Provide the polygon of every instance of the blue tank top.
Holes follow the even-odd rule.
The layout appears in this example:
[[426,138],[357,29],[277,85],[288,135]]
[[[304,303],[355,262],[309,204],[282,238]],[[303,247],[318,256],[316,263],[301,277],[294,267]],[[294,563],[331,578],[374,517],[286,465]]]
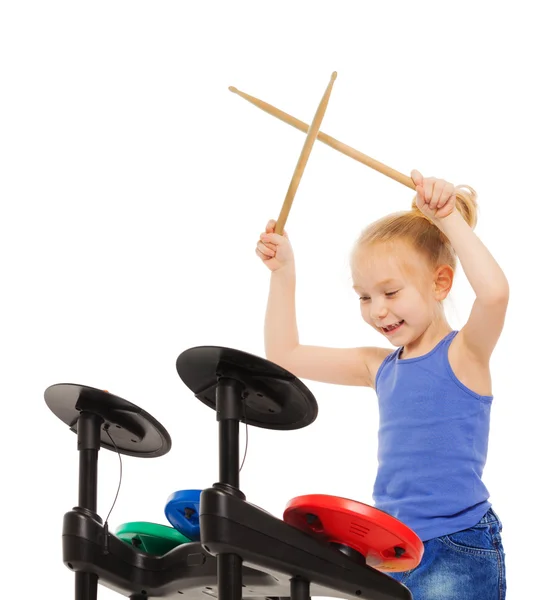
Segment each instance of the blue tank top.
[[476,394],[460,382],[452,371],[448,359],[448,348],[458,331],[452,331],[425,355],[408,359],[400,359],[401,348],[388,355],[381,365],[376,376],[376,389],[379,405],[378,468],[373,494],[375,506],[400,520],[414,531],[424,541],[474,526],[491,506],[487,489],[481,480],[487,456],[491,404],[493,397]]

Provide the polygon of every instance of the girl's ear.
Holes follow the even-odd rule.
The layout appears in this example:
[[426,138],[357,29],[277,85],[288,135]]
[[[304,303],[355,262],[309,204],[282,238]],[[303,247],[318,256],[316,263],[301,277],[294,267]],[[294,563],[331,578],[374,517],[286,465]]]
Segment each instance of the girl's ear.
[[433,289],[436,301],[443,301],[448,295],[452,287],[454,275],[453,269],[448,265],[443,265],[436,270],[433,285]]

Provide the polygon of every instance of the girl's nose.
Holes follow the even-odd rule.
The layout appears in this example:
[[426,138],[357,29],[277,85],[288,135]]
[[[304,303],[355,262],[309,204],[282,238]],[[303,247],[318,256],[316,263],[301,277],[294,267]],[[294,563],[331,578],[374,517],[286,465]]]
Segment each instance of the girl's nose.
[[384,305],[379,303],[374,303],[376,304],[372,304],[371,315],[372,319],[382,319],[386,317],[388,313],[387,309]]

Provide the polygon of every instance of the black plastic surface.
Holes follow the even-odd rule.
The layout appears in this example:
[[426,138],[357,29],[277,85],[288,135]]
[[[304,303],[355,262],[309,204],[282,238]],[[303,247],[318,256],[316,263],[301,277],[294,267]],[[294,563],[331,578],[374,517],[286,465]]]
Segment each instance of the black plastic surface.
[[202,346],[189,349],[180,354],[176,362],[177,372],[182,380],[198,399],[211,408],[216,410],[216,397],[220,377],[241,381],[244,406],[241,421],[253,426],[276,430],[287,430],[303,428],[314,422],[318,413],[318,405],[313,395],[305,385],[291,373],[272,362],[258,356],[234,349],[214,346]]
[[[98,574],[100,585],[115,591],[125,597],[136,595],[151,598],[181,599],[181,595],[194,600],[202,600],[217,596],[217,559],[204,551],[199,542],[193,542],[176,547],[162,556],[155,556],[142,552],[119,539],[112,533],[108,532],[108,542],[105,546],[104,527],[92,516],[77,508],[65,514],[62,539],[63,563],[73,571],[90,571]],[[255,569],[244,568],[243,598],[274,596],[285,590],[283,585],[267,573]]]
[[[217,549],[238,549],[244,558],[243,577],[243,600],[254,598],[290,598],[291,578],[297,575],[310,579],[310,596],[342,598],[349,600],[412,600],[407,588],[386,575],[368,567],[355,565],[352,560],[335,550],[321,544],[262,510],[234,497],[219,497],[208,499],[208,506],[226,507],[223,512],[239,519],[251,517],[254,525],[258,514],[263,515],[266,531],[254,531],[232,519],[212,514],[205,515],[206,526],[210,534],[206,546]],[[119,539],[109,531],[106,545],[103,524],[91,514],[76,508],[64,516],[62,543],[64,564],[73,571],[94,572],[99,576],[99,584],[126,597],[135,596],[180,600],[182,595],[193,600],[203,600],[218,597],[216,556],[205,550],[199,542],[193,542],[176,547],[162,556],[155,556],[142,552]],[[239,509],[231,504],[231,500],[241,503]],[[283,539],[278,540],[272,536],[281,534]]]
[[[113,451],[118,450],[121,454],[144,458],[152,458],[164,455],[171,449],[171,438],[166,429],[148,413],[134,404],[106,391],[82,385],[63,383],[50,386],[45,391],[44,395],[46,403],[52,412],[76,433],[77,429],[77,422],[81,412],[85,411],[99,416],[102,420],[100,443],[101,447]],[[115,446],[107,433],[107,429],[115,444]]]

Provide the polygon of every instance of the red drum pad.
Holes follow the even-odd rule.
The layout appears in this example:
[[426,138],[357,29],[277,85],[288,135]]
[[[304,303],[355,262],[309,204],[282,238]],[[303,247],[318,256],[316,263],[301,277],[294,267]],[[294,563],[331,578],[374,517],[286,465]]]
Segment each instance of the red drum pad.
[[381,571],[401,572],[415,568],[420,562],[423,555],[423,543],[415,533],[399,520],[384,512],[368,505],[351,500],[327,495],[308,495],[295,498],[289,501],[284,512],[283,519],[286,523],[336,548],[357,562],[373,567]]

